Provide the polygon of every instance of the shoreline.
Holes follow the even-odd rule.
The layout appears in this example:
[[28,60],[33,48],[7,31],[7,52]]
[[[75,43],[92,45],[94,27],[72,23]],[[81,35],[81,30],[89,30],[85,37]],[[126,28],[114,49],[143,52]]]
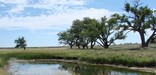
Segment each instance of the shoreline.
[[[14,58],[16,59],[11,59],[7,62],[9,63],[16,62],[27,62],[25,63],[34,62],[48,62],[46,63],[55,62],[65,62],[70,63],[83,64],[96,65],[104,66],[117,68],[124,69],[134,70],[142,72],[152,73],[156,74],[156,68],[152,67],[131,67],[120,65],[106,64],[96,64],[90,63],[83,61],[75,60],[61,59],[39,59],[25,60],[18,59]],[[6,68],[7,67],[3,68],[6,69]]]

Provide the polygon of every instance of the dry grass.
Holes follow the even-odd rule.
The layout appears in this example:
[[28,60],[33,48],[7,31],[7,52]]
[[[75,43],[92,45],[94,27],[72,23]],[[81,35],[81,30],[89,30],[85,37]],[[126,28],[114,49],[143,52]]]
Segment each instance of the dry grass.
[[0,69],[0,75],[7,75],[7,73],[2,69]]

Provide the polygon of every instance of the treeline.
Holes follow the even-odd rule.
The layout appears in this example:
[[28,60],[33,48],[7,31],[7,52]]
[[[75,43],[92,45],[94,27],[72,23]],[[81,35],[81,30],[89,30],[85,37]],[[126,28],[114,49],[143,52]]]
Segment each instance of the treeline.
[[[125,3],[124,9],[126,13],[120,14],[115,13],[110,17],[108,18],[105,16],[100,19],[93,19],[88,17],[84,17],[83,20],[79,20],[79,19],[74,20],[70,29],[68,29],[65,31],[58,33],[60,43],[62,44],[69,45],[71,49],[74,46],[78,46],[79,50],[81,45],[83,47],[83,49],[88,48],[89,43],[92,50],[96,43],[97,43],[106,49],[116,40],[118,40],[125,39],[126,37],[127,32],[133,31],[134,32],[138,32],[140,36],[141,42],[141,46],[144,47],[148,47],[148,45],[151,41],[154,42],[156,33],[156,11],[154,11],[146,6],[142,6],[139,0],[137,0],[135,1],[134,2],[132,6],[130,3]],[[144,39],[147,34],[147,30],[151,30],[152,34],[150,36],[148,33],[149,38]],[[131,37],[133,37],[132,35]]]

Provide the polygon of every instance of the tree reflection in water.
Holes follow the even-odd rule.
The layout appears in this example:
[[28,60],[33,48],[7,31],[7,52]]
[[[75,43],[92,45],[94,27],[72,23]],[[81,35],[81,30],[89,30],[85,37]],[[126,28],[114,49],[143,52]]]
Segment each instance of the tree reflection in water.
[[110,67],[103,66],[99,65],[95,65],[83,64],[78,64],[66,63],[62,63],[59,68],[61,70],[66,70],[70,72],[71,74],[72,75],[155,75],[153,74],[147,73],[135,71],[130,70],[126,69],[122,69]]
[[154,75],[156,74],[152,74],[143,72],[134,71],[126,69],[122,69],[110,67],[99,65],[82,64],[73,63],[61,62],[47,62],[43,61],[43,62],[15,62],[11,64],[10,63],[9,73],[11,73],[13,75]]

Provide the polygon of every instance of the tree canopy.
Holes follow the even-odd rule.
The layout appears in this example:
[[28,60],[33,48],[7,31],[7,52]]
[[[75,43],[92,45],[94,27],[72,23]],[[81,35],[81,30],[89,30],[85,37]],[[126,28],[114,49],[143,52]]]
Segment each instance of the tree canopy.
[[14,41],[16,44],[15,48],[24,48],[25,51],[27,45],[26,42],[25,38],[24,37],[20,37],[14,40],[16,41]]
[[125,34],[121,31],[117,31],[116,29],[118,26],[117,20],[113,17],[112,17],[109,19],[105,18],[107,17],[102,17],[100,21],[99,22],[100,24],[98,26],[98,33],[99,33],[98,37],[99,41],[96,42],[98,43],[103,47],[106,49],[110,47],[109,46],[113,43],[114,43],[115,40],[121,39],[125,39],[126,35],[123,35]]
[[[148,47],[148,45],[153,37],[156,35],[155,32],[156,34],[156,16],[154,14],[153,10],[149,8],[147,7],[149,6],[142,6],[142,5],[139,0],[138,0],[134,1],[133,5],[129,4],[131,3],[125,3],[125,8],[124,8],[126,13],[122,14],[123,15],[118,14],[114,14],[114,15],[118,20],[118,21],[120,24],[120,28],[124,30],[124,31],[127,30],[131,31],[138,32],[140,36],[142,47]],[[151,30],[152,32],[151,36],[150,34],[149,37],[149,39],[148,37],[146,41],[145,36],[147,32],[147,30]]]
[[74,44],[74,39],[75,39],[70,30],[66,30],[68,31],[61,32],[57,34],[59,37],[59,39],[58,39],[60,42],[60,44],[70,45],[70,48],[72,48]]

